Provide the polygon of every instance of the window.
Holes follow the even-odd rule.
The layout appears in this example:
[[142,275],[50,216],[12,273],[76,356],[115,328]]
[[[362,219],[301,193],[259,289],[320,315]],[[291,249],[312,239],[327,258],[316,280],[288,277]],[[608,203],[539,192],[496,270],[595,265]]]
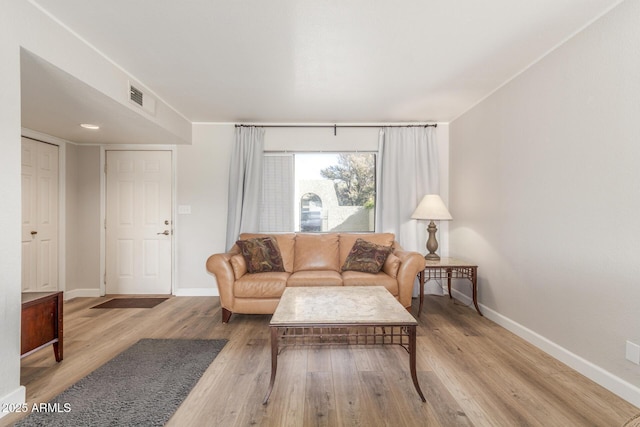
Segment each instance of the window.
[[300,231],[307,232],[318,232],[322,231],[322,219],[323,215],[322,206],[322,201],[318,195],[310,193],[305,193],[300,200]]
[[288,231],[319,232],[339,231],[352,232],[374,232],[375,180],[375,153],[368,152],[362,153],[345,152],[347,153],[269,153],[265,155],[261,227],[261,232],[284,232]]

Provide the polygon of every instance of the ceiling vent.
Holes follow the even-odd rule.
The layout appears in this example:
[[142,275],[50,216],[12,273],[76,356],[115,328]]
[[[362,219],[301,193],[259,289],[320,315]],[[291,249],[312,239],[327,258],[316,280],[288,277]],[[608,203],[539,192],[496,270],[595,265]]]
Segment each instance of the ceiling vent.
[[130,88],[130,100],[137,104],[141,106],[143,106],[143,92],[131,85]]
[[129,83],[129,98],[131,102],[142,108],[147,112],[151,114],[155,114],[155,99],[149,95],[145,95],[140,89],[136,88],[133,84]]

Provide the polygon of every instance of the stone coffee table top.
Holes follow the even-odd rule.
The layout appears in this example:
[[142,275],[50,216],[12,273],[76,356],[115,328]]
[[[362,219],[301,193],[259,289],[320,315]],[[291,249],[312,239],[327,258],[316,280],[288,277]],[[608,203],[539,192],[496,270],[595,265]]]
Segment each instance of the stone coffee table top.
[[270,326],[288,326],[310,324],[321,324],[328,325],[337,324],[396,325],[400,326],[409,325],[417,325],[416,319],[396,300],[387,289],[381,286],[332,286],[326,287],[315,286],[311,287],[290,287],[285,289],[270,323]]

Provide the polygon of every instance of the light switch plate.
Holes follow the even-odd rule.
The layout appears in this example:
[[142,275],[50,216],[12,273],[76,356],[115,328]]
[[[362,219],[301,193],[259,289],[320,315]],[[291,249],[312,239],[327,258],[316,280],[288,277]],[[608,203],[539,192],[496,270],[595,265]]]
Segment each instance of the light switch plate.
[[640,364],[640,346],[630,341],[626,341],[626,359],[636,364]]
[[191,214],[191,205],[179,205],[178,208],[178,214]]

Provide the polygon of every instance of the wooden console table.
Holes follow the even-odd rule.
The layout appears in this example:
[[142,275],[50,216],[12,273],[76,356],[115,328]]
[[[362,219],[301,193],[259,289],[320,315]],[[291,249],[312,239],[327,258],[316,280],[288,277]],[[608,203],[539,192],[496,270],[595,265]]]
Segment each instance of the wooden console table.
[[477,300],[477,265],[453,258],[442,258],[439,260],[425,260],[425,269],[418,274],[420,286],[420,301],[418,315],[422,312],[424,297],[424,284],[431,279],[447,279],[448,291],[450,298],[452,298],[451,289],[451,279],[463,278],[469,280],[472,285],[472,293],[474,306],[479,314],[483,316],[479,308]]
[[35,292],[33,293],[22,293],[21,356],[24,357],[49,345],[53,345],[54,354],[57,362],[60,362],[63,358],[63,292]]

